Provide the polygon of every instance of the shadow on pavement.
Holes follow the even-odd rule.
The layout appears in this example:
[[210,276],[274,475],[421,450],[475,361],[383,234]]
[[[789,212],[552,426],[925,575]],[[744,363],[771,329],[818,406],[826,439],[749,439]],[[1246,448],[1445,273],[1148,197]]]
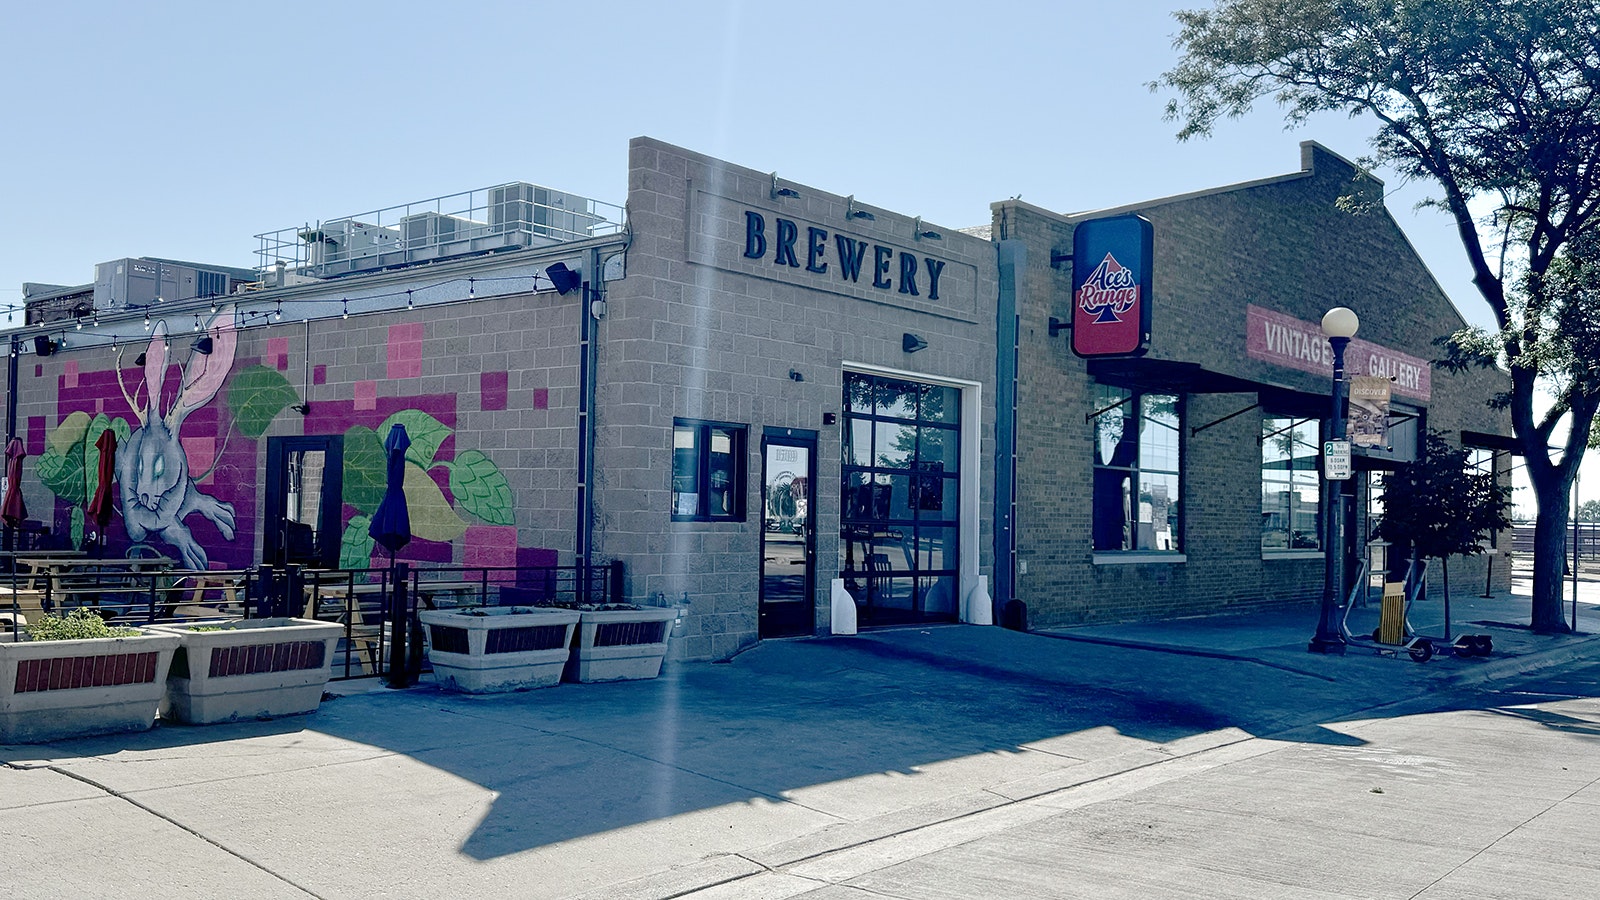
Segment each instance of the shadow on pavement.
[[[1173,743],[1227,729],[1341,746],[1362,744],[1331,726],[1342,720],[1383,717],[1386,705],[1443,690],[1459,666],[1306,654],[1302,637],[1284,647],[1270,631],[1254,646],[1223,654],[1167,652],[964,625],[867,633],[856,637],[766,642],[726,664],[677,664],[655,681],[565,686],[526,693],[477,697],[444,694],[428,685],[404,691],[377,690],[331,699],[313,716],[206,727],[161,727],[147,734],[90,739],[37,748],[6,748],[0,760],[47,758],[119,791],[145,790],[154,809],[166,789],[211,792],[225,805],[255,777],[279,778],[280,790],[369,823],[389,817],[473,817],[459,852],[482,861],[714,807],[770,806],[807,829],[870,817],[1125,757],[1138,766],[1174,755]],[[1495,708],[1585,734],[1597,733],[1591,722]],[[304,812],[288,808],[285,823]]]

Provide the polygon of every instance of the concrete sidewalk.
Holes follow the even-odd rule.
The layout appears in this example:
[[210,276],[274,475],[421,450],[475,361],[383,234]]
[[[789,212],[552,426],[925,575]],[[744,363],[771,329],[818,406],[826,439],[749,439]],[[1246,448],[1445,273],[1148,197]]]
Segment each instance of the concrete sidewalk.
[[[675,664],[654,682],[583,685],[492,697],[449,696],[429,686],[394,692],[370,682],[347,683],[313,716],[205,727],[162,726],[146,734],[0,749],[0,823],[11,863],[0,868],[0,894],[30,897],[669,897],[703,889],[710,896],[791,896],[894,859],[1044,822],[1061,812],[1265,754],[1286,740],[1338,749],[1362,745],[1350,732],[1358,722],[1399,718],[1465,684],[1600,654],[1592,636],[1542,637],[1505,625],[1472,626],[1493,633],[1498,654],[1489,660],[1437,659],[1424,665],[1366,654],[1327,658],[1305,652],[1314,609],[1074,630],[1066,638],[960,626],[901,629],[852,637],[767,642],[726,664]],[[1527,600],[1509,597],[1459,605],[1458,619],[1515,623]],[[1600,632],[1600,614],[1589,604],[1579,624]]]
[[[1579,581],[1576,608],[1577,633],[1570,635],[1536,635],[1529,630],[1531,589],[1527,581],[1517,580],[1511,593],[1499,592],[1488,596],[1453,592],[1450,607],[1450,636],[1446,638],[1444,602],[1436,599],[1420,601],[1411,608],[1408,620],[1417,634],[1430,637],[1441,650],[1435,661],[1445,665],[1452,683],[1462,685],[1491,680],[1512,673],[1563,664],[1600,651],[1600,581]],[[1331,669],[1307,652],[1307,644],[1315,631],[1317,611],[1314,606],[1275,609],[1258,613],[1223,614],[1165,621],[1049,629],[1040,633],[1074,640],[1097,641],[1171,652],[1212,653],[1224,658],[1248,659],[1325,673],[1350,670],[1346,662]],[[1487,658],[1454,659],[1441,649],[1462,634],[1490,635],[1495,651]],[[1352,635],[1369,636],[1380,622],[1377,603],[1352,610],[1348,621]],[[1407,658],[1406,653],[1363,640],[1350,643],[1346,655]],[[1569,599],[1563,606],[1565,616],[1573,610]]]

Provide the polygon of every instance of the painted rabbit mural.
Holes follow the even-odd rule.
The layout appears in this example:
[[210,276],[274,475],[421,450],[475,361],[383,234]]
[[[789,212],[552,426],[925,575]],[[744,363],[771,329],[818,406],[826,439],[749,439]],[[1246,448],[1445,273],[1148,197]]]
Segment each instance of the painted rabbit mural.
[[206,334],[211,340],[211,353],[192,352],[171,401],[164,400],[170,346],[164,322],[159,322],[144,354],[143,384],[130,393],[122,380],[119,351],[117,377],[125,399],[138,416],[140,427],[133,430],[117,460],[117,480],[125,528],[131,541],[140,542],[154,536],[176,549],[185,568],[201,570],[208,568],[207,553],[194,539],[185,520],[197,511],[215,524],[225,539],[232,540],[235,529],[233,506],[201,492],[190,472],[188,458],[179,436],[185,419],[195,410],[209,403],[223,386],[232,367],[237,344],[234,307],[228,306],[219,311],[207,326]]

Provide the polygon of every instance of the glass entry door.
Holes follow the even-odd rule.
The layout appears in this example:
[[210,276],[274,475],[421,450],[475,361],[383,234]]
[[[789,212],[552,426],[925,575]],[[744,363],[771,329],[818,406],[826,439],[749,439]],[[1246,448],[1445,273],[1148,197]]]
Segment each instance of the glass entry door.
[[862,627],[958,619],[957,588],[959,569],[961,392],[956,388],[846,371],[844,388],[845,418],[842,437],[841,568],[846,587],[855,599]]
[[794,430],[785,429],[783,434],[768,434],[763,443],[762,561],[759,616],[759,637],[768,638],[814,634],[815,609],[814,592],[814,487],[816,440],[814,436],[794,436]]
[[275,565],[297,565],[327,568],[337,568],[340,540],[339,517],[342,504],[342,436],[306,436],[300,437],[269,438],[263,561]]

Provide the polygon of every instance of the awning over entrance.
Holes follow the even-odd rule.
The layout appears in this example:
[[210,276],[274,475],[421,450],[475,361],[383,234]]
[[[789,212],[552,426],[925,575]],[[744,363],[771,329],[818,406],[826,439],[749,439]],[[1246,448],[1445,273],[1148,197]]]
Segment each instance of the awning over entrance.
[[1462,430],[1460,434],[1463,445],[1470,447],[1485,449],[1517,455],[1522,455],[1514,437],[1474,431]]
[[1155,359],[1094,359],[1087,362],[1087,372],[1099,381],[1135,390],[1193,394],[1202,393],[1237,393],[1258,395],[1258,404],[1272,413],[1300,418],[1321,418],[1327,415],[1332,400],[1328,394],[1311,393],[1254,381],[1208,370],[1198,363]]

